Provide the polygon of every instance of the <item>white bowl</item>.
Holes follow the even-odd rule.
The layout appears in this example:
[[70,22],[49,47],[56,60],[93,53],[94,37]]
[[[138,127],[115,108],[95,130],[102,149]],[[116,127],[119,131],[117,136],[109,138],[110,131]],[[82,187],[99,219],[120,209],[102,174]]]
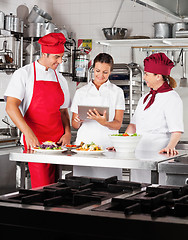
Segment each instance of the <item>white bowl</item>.
[[109,135],[110,139],[113,144],[113,146],[116,150],[118,152],[134,152],[139,141],[140,141],[141,137],[140,135],[138,136],[115,136]]

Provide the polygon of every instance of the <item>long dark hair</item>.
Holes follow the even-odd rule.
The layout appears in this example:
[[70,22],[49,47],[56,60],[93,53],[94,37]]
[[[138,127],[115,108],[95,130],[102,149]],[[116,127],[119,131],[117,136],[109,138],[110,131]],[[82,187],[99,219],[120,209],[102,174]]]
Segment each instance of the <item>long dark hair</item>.
[[110,65],[111,69],[112,72],[114,63],[112,56],[106,53],[101,53],[99,54],[95,57],[95,58],[93,62],[93,68],[94,68],[96,63],[98,62],[102,63],[106,63]]

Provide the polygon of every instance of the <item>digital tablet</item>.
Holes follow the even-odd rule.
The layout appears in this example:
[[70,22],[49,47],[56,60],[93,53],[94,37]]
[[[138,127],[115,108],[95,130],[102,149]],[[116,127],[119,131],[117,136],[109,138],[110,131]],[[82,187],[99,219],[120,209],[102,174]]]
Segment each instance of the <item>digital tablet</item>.
[[108,122],[109,118],[109,107],[105,107],[93,106],[88,106],[78,105],[78,114],[80,119],[83,120],[91,121],[91,119],[86,118],[88,117],[87,112],[89,112],[89,110],[93,110],[95,109],[100,113],[98,114],[103,115],[104,111],[106,111],[106,117]]

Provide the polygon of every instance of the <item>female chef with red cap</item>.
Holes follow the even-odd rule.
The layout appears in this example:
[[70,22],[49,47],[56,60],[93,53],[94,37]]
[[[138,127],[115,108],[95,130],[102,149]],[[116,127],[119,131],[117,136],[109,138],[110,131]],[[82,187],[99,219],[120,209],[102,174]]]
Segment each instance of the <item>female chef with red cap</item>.
[[[176,87],[176,82],[170,75],[170,71],[174,66],[172,61],[163,53],[157,53],[151,55],[144,60],[144,79],[147,85],[150,89],[150,92],[145,95],[140,99],[134,115],[131,122],[126,130],[127,133],[134,133],[136,132],[142,136],[136,150],[155,151],[162,153],[167,153],[175,156],[177,152],[175,148],[181,136],[184,131],[183,120],[183,107],[182,102],[177,92],[172,89]],[[134,179],[135,181],[139,179]]]
[[[5,93],[6,101],[7,99],[6,110],[10,117],[23,134],[23,136],[25,150],[35,147],[46,141],[50,141],[57,142],[62,145],[70,143],[71,136],[70,127],[70,123],[67,108],[70,107],[70,95],[66,79],[60,74],[56,70],[58,66],[62,61],[62,57],[64,53],[64,43],[67,41],[62,33],[51,33],[39,39],[38,41],[41,46],[42,55],[40,59],[15,71]],[[33,188],[49,184],[55,182],[55,165],[39,163],[29,163],[29,168],[31,176],[31,183]]]

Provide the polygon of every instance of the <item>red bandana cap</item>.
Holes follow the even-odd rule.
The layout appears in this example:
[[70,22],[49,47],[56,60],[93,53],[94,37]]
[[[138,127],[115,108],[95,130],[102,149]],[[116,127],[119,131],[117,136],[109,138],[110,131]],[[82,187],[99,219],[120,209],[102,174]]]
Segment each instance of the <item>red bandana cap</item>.
[[174,66],[173,62],[163,53],[155,53],[157,54],[153,54],[148,57],[147,56],[144,60],[144,71],[147,72],[153,73],[155,74],[159,74],[167,76],[171,74],[170,73],[171,70]]
[[42,53],[57,54],[63,53],[64,51],[64,44],[66,41],[66,39],[62,33],[50,33],[44,36],[39,39],[38,43],[41,44],[41,49]]

